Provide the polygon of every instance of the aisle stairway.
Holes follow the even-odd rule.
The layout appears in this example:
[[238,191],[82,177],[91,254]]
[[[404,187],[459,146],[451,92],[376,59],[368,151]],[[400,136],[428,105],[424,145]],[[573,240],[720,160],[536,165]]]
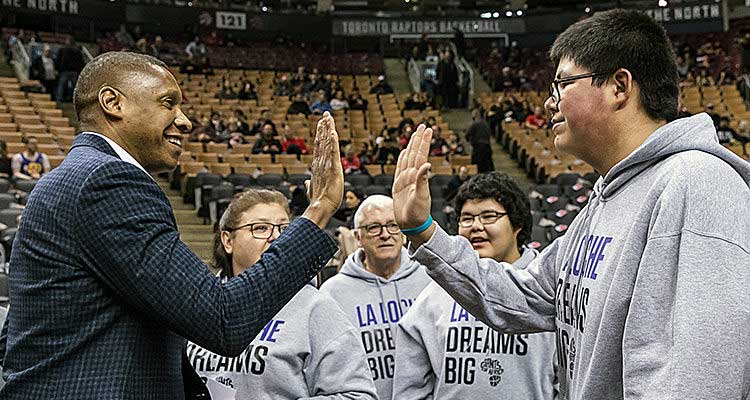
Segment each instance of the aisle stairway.
[[173,208],[179,231],[181,240],[187,244],[204,262],[210,261],[212,252],[212,230],[210,225],[204,225],[202,218],[198,217],[197,212],[191,204],[185,204],[179,192],[175,190],[170,190],[169,183],[166,179],[155,178],[166,194]]

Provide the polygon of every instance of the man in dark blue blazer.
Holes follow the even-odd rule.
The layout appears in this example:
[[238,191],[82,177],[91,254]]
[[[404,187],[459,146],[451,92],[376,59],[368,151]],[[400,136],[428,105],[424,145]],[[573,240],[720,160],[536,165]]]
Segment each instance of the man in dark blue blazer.
[[181,151],[181,133],[190,132],[191,124],[181,109],[181,91],[177,82],[163,63],[149,56],[130,53],[106,53],[90,62],[81,73],[73,96],[81,130],[64,162],[40,181],[30,195],[12,253],[10,284],[11,305],[7,320],[8,335],[3,374],[7,382],[0,395],[0,399],[158,399],[171,400],[184,398],[180,359],[187,339],[225,356],[238,356],[272,317],[321,269],[337,248],[322,229],[343,199],[343,178],[338,149],[338,139],[331,115],[325,115],[319,124],[315,142],[310,207],[277,239],[256,265],[224,285],[210,273],[205,264],[181,242],[169,201],[150,174],[174,169]]

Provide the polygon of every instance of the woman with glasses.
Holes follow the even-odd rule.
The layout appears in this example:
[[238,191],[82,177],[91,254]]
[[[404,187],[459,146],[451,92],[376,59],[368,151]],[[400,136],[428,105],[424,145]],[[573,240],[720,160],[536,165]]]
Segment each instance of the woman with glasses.
[[[209,387],[217,385],[223,390],[236,391],[235,399],[294,399],[314,397],[318,399],[376,399],[375,388],[365,362],[364,351],[354,328],[333,300],[320,292],[311,284],[302,289],[268,324],[240,356],[232,358],[215,354],[191,342],[187,348],[188,359],[199,375],[208,382]],[[263,257],[278,257],[278,253],[264,253],[289,225],[290,221],[287,198],[278,191],[252,189],[235,197],[223,215],[214,238],[213,266],[220,270],[219,276],[225,281],[234,278]]]
[[[418,297],[411,310],[399,323],[396,338],[396,364],[393,392],[396,399],[553,399],[555,395],[554,382],[555,339],[554,333],[520,334],[506,334],[493,330],[472,316],[452,299],[449,294],[433,281]],[[454,201],[458,216],[458,233],[469,241],[480,257],[513,264],[512,268],[524,269],[536,256],[536,251],[522,246],[529,240],[531,228],[531,215],[527,197],[508,175],[496,172],[474,176],[460,188]]]

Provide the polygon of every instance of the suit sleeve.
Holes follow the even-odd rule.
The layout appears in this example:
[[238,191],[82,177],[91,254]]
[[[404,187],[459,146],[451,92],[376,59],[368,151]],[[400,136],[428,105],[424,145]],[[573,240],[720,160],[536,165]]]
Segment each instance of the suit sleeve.
[[216,353],[227,356],[238,356],[268,321],[322,268],[335,251],[335,242],[310,221],[298,217],[262,256],[260,261],[237,277],[222,285],[217,277],[212,276],[204,263],[180,240],[170,205],[160,188],[137,167],[119,161],[104,164],[93,171],[82,186],[77,207],[78,223],[75,228],[84,265],[105,285],[125,302],[131,305],[148,318],[161,321],[172,331]]
[[516,269],[511,264],[501,263],[489,258],[480,258],[467,239],[459,236],[450,236],[438,226],[433,237],[414,251],[410,250],[411,257],[427,267],[428,274],[456,300],[466,310],[494,329],[508,333],[530,333],[544,331],[555,331],[555,292],[558,273],[555,263],[555,258],[560,239],[553,242],[525,269]]

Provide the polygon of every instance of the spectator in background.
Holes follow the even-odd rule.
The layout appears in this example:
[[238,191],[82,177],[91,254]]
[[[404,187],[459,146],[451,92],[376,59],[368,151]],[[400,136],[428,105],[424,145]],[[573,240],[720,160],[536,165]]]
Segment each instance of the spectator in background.
[[289,79],[288,74],[283,74],[277,81],[274,90],[274,96],[290,96],[293,90],[292,85]]
[[341,224],[352,230],[354,224],[353,222],[354,216],[359,206],[364,199],[364,196],[358,188],[352,187],[346,188],[344,200],[342,205],[333,217],[341,222]]
[[309,81],[309,78],[305,70],[305,66],[298,66],[297,71],[291,81],[292,86],[294,87],[302,85],[302,86]]
[[492,150],[490,146],[490,138],[491,134],[489,126],[482,117],[478,109],[473,109],[472,114],[473,123],[468,129],[466,135],[466,139],[472,146],[471,163],[477,165],[479,173],[489,172],[494,170],[494,164],[492,158]]
[[215,111],[211,113],[211,117],[209,121],[209,124],[213,130],[217,134],[215,135],[220,135],[226,128],[225,123],[221,117],[219,113]]
[[506,112],[510,111],[511,107],[503,95],[499,95],[494,103],[490,107],[486,114],[492,134],[499,139],[502,134],[502,122],[505,117]]
[[360,160],[356,153],[354,146],[351,144],[344,146],[344,154],[341,159],[342,161],[343,170],[345,175],[348,175],[352,173],[361,171],[361,165]]
[[237,121],[237,126],[234,130],[241,132],[244,135],[250,135],[250,130],[249,126],[246,121],[246,117],[243,111],[239,108],[234,110],[233,115]]
[[208,143],[209,142],[217,142],[217,133],[213,126],[209,117],[205,116],[200,119],[199,124],[193,124],[193,128],[190,134],[189,141],[194,142]]
[[322,114],[327,111],[332,112],[331,104],[328,101],[325,91],[321,89],[317,93],[317,97],[316,101],[312,104],[310,108],[313,114]]
[[229,79],[225,78],[222,82],[221,88],[215,97],[219,99],[238,99],[238,94]]
[[395,139],[390,137],[378,137],[376,140],[376,150],[374,158],[374,164],[396,164],[400,151],[400,149]]
[[164,45],[163,40],[161,36],[157,35],[154,40],[154,41],[150,46],[150,54],[155,57],[160,58],[168,53],[168,48]]
[[448,154],[449,150],[447,141],[442,137],[441,128],[437,125],[433,127],[433,137],[431,141],[430,148],[430,156],[443,156]]
[[26,146],[23,152],[16,154],[11,161],[11,165],[13,174],[13,178],[23,180],[39,179],[51,169],[48,157],[43,153],[37,151],[38,140],[34,137],[30,136],[26,138]]
[[688,63],[685,59],[685,58],[681,56],[677,56],[676,59],[677,67],[677,71],[680,78],[680,79],[684,79],[687,75],[690,67]]
[[58,50],[56,67],[59,73],[59,77],[57,90],[55,94],[57,102],[70,101],[72,98],[72,93],[77,81],[79,75],[85,64],[82,51],[76,44],[71,35],[66,38],[66,44]]
[[230,136],[228,140],[228,146],[230,149],[235,147],[235,146],[243,144],[247,144],[248,142],[242,133],[238,131],[235,131],[230,134]]
[[292,102],[288,109],[287,114],[302,114],[306,116],[310,115],[311,113],[310,107],[306,101],[301,93],[295,94]]
[[533,90],[533,83],[530,78],[526,76],[526,70],[520,69],[517,74],[516,80],[518,88],[522,91],[528,91]]
[[242,85],[237,97],[241,100],[256,100],[258,99],[254,84],[250,80],[245,80]]
[[536,130],[545,129],[547,125],[547,118],[545,117],[543,108],[540,106],[536,106],[534,109],[534,113],[526,117],[525,124],[526,128]]
[[517,88],[517,84],[516,80],[513,76],[510,67],[506,66],[502,68],[500,77],[497,78],[496,85],[496,90],[505,91],[513,90]]
[[445,52],[441,53],[441,59],[437,67],[437,71],[438,91],[442,98],[441,108],[456,108],[458,103],[458,77],[458,70],[455,64],[453,52],[447,49]]
[[271,112],[268,108],[261,110],[261,115],[251,129],[250,134],[253,135],[259,135],[263,129],[265,125],[272,125],[272,130],[273,136],[277,136],[277,130],[275,125],[271,118]]
[[388,84],[384,75],[380,75],[378,78],[378,83],[370,89],[370,94],[379,94],[377,95],[386,94],[390,94],[394,92],[393,88]]
[[404,103],[404,110],[425,110],[427,106],[426,103],[421,94],[417,92],[413,92],[410,97]]
[[719,126],[721,121],[721,116],[717,113],[715,112],[713,103],[708,103],[706,106],[705,112],[710,116],[713,121],[714,127],[718,129]]
[[13,170],[11,164],[11,159],[8,155],[7,145],[5,141],[0,140],[0,178],[10,179],[13,174]]
[[736,140],[738,135],[736,131],[729,125],[729,117],[720,117],[720,121],[719,125],[717,129],[717,134],[719,143],[724,144],[728,144]]
[[368,165],[373,163],[374,157],[373,151],[371,150],[370,143],[366,142],[359,142],[359,147],[357,150],[357,156],[359,157],[360,163],[363,166]]
[[207,49],[205,45],[201,40],[199,36],[195,36],[193,40],[186,46],[185,51],[188,57],[188,61],[194,64],[198,63],[200,59],[207,57]]
[[30,68],[30,78],[33,79],[39,80],[45,88],[46,93],[50,94],[55,99],[54,91],[57,81],[57,71],[55,68],[55,62],[51,54],[50,46],[45,44],[40,56],[35,58]]
[[270,124],[265,124],[262,129],[260,138],[256,140],[252,150],[252,154],[268,154],[275,155],[281,153],[282,149],[282,145],[280,141],[274,137],[274,133],[273,128]]
[[743,150],[743,155],[748,156],[748,153],[746,147],[747,143],[750,142],[750,125],[747,120],[741,120],[738,125],[738,130],[736,139],[742,144]]
[[355,110],[367,110],[368,106],[368,100],[364,99],[358,89],[355,88],[353,92],[350,96],[348,102],[350,109]]
[[331,109],[335,111],[338,110],[348,109],[349,105],[344,95],[343,91],[339,90],[335,92],[335,95],[331,101],[330,104]]
[[304,154],[308,154],[308,150],[306,146],[305,140],[303,137],[295,136],[289,125],[283,123],[279,136],[279,140],[281,144],[282,152],[286,154],[296,154],[298,159],[300,159],[300,155]]
[[451,203],[453,200],[459,189],[465,182],[469,180],[468,169],[466,166],[461,166],[459,169],[457,174],[452,176],[452,179],[448,183],[444,190],[444,197],[447,203]]
[[[465,148],[458,135],[454,133],[450,133],[447,141],[448,149],[450,155],[463,155],[465,152]],[[434,131],[434,126],[433,129]]]

